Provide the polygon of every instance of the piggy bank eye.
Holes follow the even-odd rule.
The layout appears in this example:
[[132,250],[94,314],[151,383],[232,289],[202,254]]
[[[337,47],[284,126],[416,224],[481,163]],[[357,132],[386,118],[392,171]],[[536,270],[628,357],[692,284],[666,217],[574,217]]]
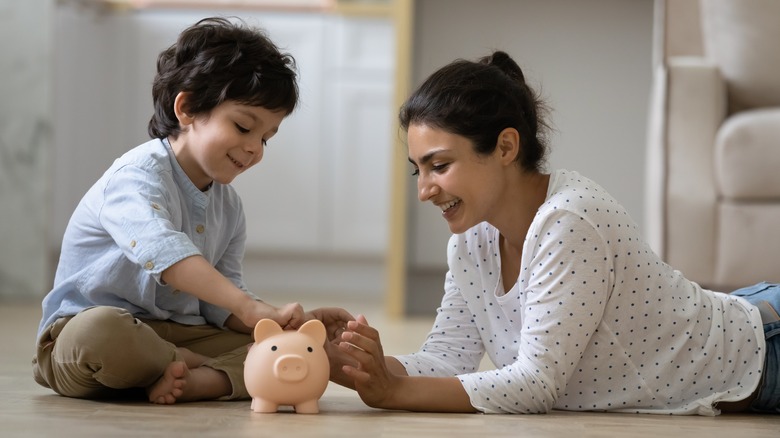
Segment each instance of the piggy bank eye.
[[276,347],[275,345],[271,347],[272,352],[273,351],[276,351],[277,349],[277,345]]
[[313,348],[311,347],[307,347],[307,351],[309,352],[313,352]]

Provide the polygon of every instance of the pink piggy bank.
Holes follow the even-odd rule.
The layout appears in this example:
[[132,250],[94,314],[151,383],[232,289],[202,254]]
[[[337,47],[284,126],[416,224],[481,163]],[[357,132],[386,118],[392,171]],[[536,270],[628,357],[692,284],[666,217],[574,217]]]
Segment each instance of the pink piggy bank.
[[326,340],[326,331],[322,322],[318,320],[306,321],[297,331],[283,330],[274,320],[262,319],[257,324],[254,330],[255,343],[251,346],[246,358],[244,368],[245,385],[252,399],[251,408],[254,412],[267,413],[277,412],[279,405],[292,405],[297,413],[319,413],[318,401],[326,389],[329,379],[329,361],[323,345]]

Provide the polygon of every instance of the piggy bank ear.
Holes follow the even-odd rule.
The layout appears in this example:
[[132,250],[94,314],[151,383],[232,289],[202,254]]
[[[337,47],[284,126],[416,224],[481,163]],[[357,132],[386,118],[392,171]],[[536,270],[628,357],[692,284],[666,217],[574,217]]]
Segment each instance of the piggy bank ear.
[[270,319],[261,319],[256,325],[254,331],[254,338],[255,342],[260,342],[265,339],[275,334],[282,332],[282,328],[274,321]]
[[297,331],[308,336],[314,339],[317,343],[317,345],[324,345],[326,338],[326,331],[324,325],[321,321],[316,319],[312,319],[303,324]]

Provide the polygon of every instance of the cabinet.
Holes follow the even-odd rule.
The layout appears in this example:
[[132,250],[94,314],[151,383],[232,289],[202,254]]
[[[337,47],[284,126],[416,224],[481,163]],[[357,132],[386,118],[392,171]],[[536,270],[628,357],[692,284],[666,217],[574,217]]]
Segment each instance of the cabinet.
[[265,20],[264,25],[277,43],[289,49],[300,65],[301,107],[282,124],[279,132],[271,141],[263,161],[252,171],[240,176],[234,184],[242,196],[249,224],[247,252],[253,253],[274,251],[385,257],[388,223],[389,178],[392,114],[393,37],[391,24],[386,19],[312,15],[308,17],[277,17]]
[[248,223],[247,254],[289,254],[384,258],[387,247],[391,132],[394,114],[392,102],[394,52],[392,23],[389,18],[336,15],[319,11],[221,11],[170,9],[148,9],[136,11],[98,11],[72,4],[59,5],[56,19],[55,70],[55,152],[58,164],[54,179],[53,246],[57,246],[73,209],[84,192],[121,153],[146,140],[146,125],[152,112],[150,84],[154,78],[156,55],[175,40],[181,30],[201,18],[213,15],[237,15],[249,24],[262,27],[282,50],[292,54],[298,65],[301,101],[298,109],[282,123],[279,132],[269,143],[262,162],[233,182],[243,199]]
[[267,292],[322,295],[345,294],[377,299],[385,292],[390,223],[391,173],[396,108],[393,95],[396,58],[394,21],[386,5],[370,8],[356,4],[334,10],[298,9],[265,9],[215,10],[179,8],[116,9],[95,7],[96,2],[75,1],[58,3],[55,14],[54,140],[53,203],[48,246],[55,260],[66,224],[79,199],[121,153],[147,140],[146,127],[152,113],[151,88],[158,53],[175,41],[181,30],[206,16],[238,16],[249,24],[265,28],[273,41],[297,60],[301,105],[282,123],[279,133],[271,140],[260,163],[233,182],[244,203],[248,229],[244,275],[250,289],[261,294]]
[[388,21],[383,19],[333,17],[331,22],[335,52],[329,60],[324,77],[329,83],[325,88],[327,135],[333,150],[325,151],[330,164],[322,167],[331,170],[328,187],[332,187],[330,217],[332,234],[324,233],[326,246],[340,252],[374,254],[383,256],[387,245],[389,220],[390,176],[393,120],[395,116],[392,99],[394,52],[392,27]]
[[317,252],[325,249],[322,236],[327,230],[324,211],[328,208],[327,198],[333,190],[325,183],[329,170],[324,167],[324,160],[331,146],[323,132],[326,125],[323,99],[324,91],[323,64],[328,55],[326,40],[327,19],[317,14],[290,15],[270,14],[259,19],[259,23],[282,50],[291,53],[296,60],[299,76],[300,101],[297,110],[283,121],[277,134],[270,141],[264,153],[263,160],[252,169],[236,178],[233,184],[241,195],[247,218],[247,251],[252,253],[285,252]]

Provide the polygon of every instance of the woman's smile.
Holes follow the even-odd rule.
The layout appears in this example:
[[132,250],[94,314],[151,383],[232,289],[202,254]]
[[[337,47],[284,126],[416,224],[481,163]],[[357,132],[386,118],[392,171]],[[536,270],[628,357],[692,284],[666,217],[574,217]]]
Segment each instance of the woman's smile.
[[462,202],[462,200],[458,198],[452,200],[442,204],[437,205],[442,209],[442,215],[445,220],[450,220],[457,212]]

